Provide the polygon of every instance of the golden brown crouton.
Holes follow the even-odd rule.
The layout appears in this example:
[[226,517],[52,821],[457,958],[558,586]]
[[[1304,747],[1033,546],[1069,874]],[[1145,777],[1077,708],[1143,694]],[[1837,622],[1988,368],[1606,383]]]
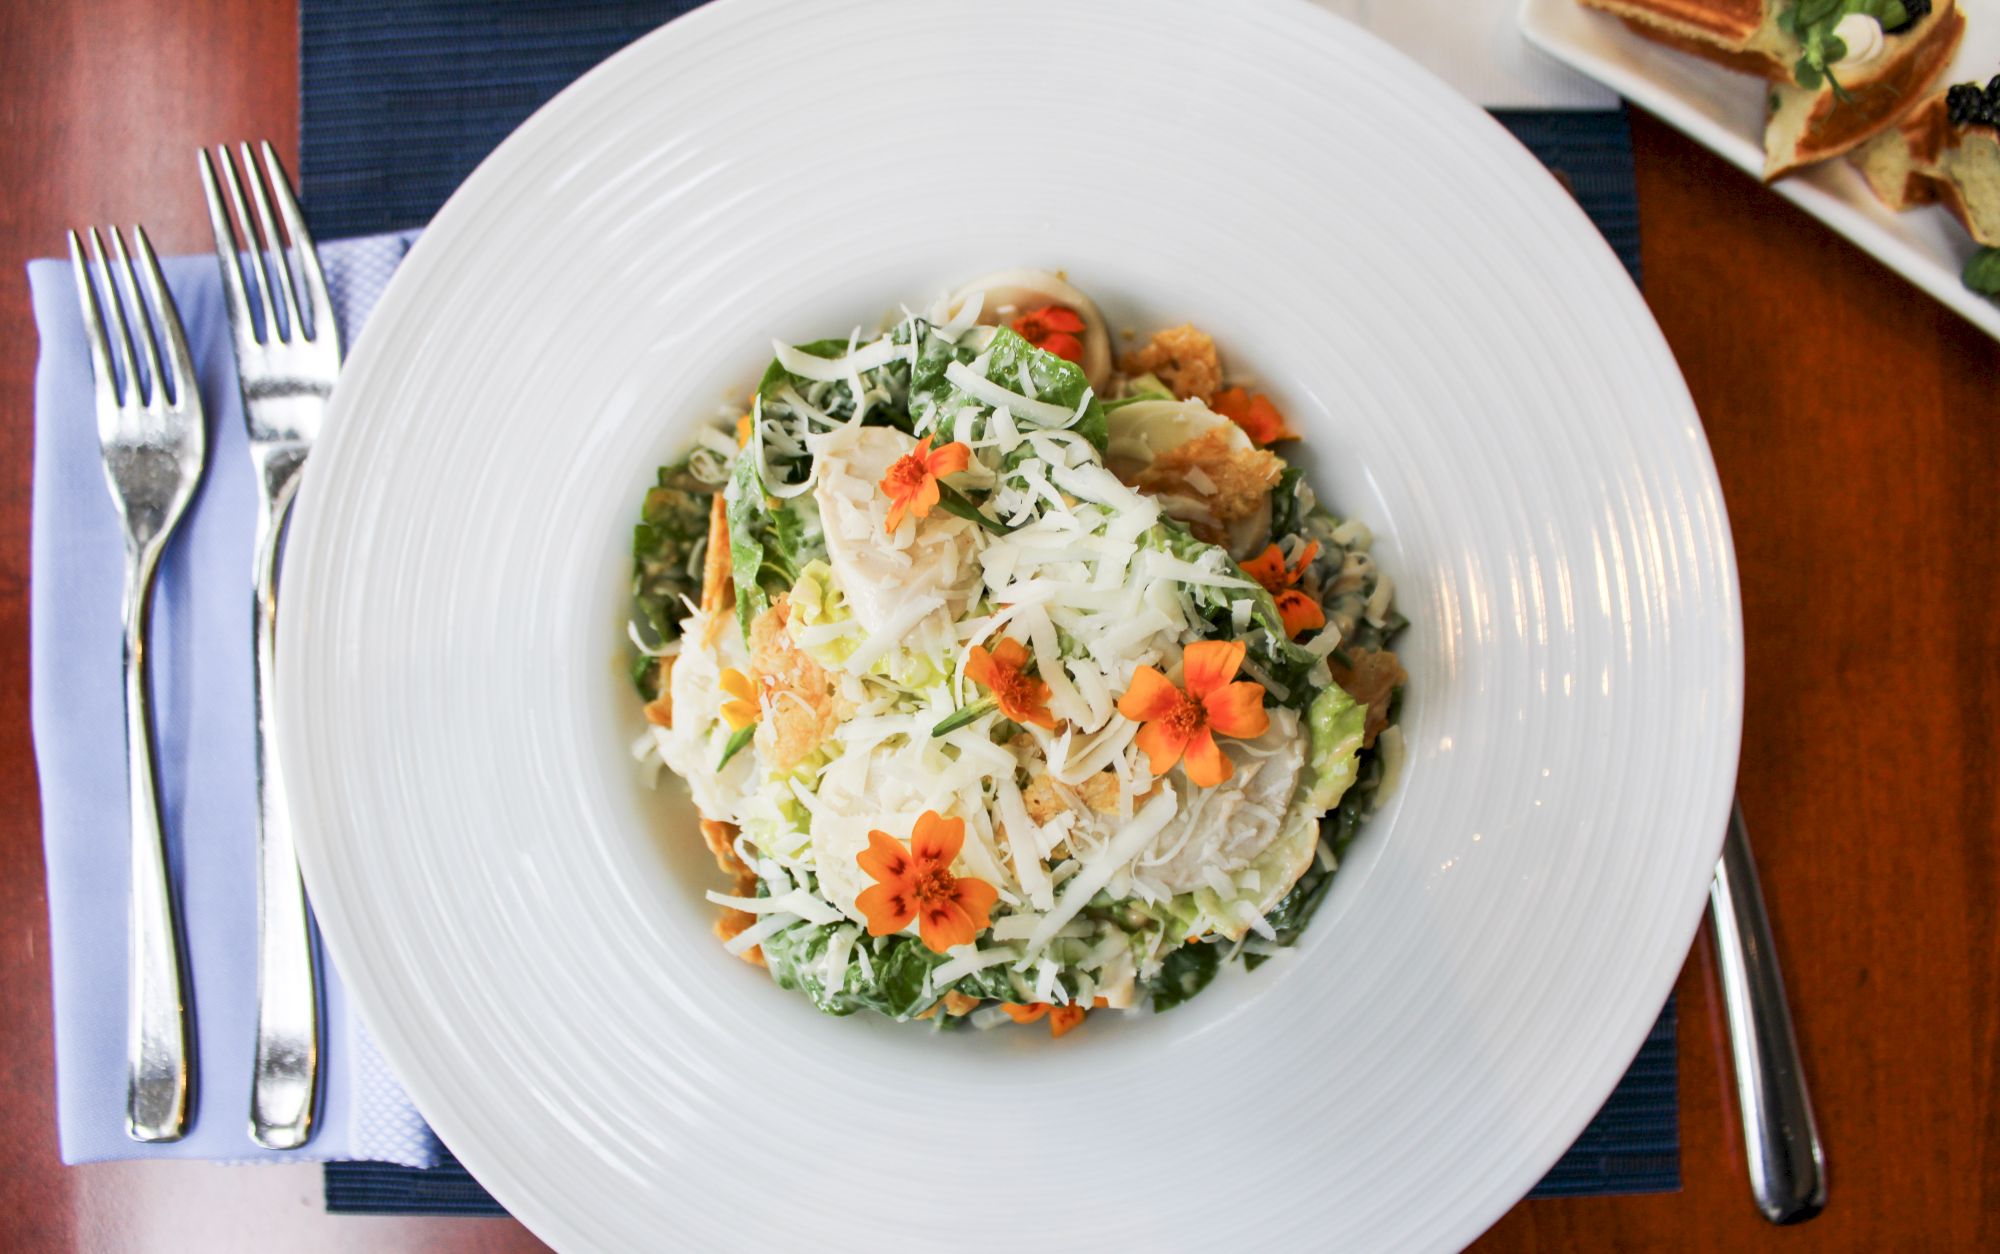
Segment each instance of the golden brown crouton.
[[[1283,470],[1283,462],[1268,450],[1231,447],[1232,428],[1217,426],[1158,455],[1135,479],[1132,486],[1150,495],[1172,495],[1201,503],[1209,517],[1188,520],[1190,528],[1203,541],[1229,546],[1231,523],[1254,517],[1264,510]],[[1208,482],[1200,488],[1189,481],[1189,471],[1198,469]]]
[[657,659],[654,668],[656,697],[642,708],[648,722],[661,727],[672,727],[671,671],[677,655],[667,655]]
[[712,647],[726,615],[723,611],[733,606],[734,600],[726,499],[719,491],[712,498],[709,530],[704,555],[700,608],[710,616],[703,643]]
[[795,644],[785,628],[789,615],[789,598],[782,597],[753,622],[750,636],[751,678],[766,713],[758,732],[758,749],[778,771],[788,770],[806,757],[836,729],[839,718],[832,681],[820,664]]
[[[713,928],[715,934],[725,943],[756,923],[757,915],[732,907],[724,909]],[[741,897],[754,896],[757,886],[757,877],[746,869],[738,869],[734,886],[734,895]],[[746,961],[759,966],[766,966],[760,947],[753,946],[739,955]],[[707,832],[707,821],[704,821],[704,832]]]
[[728,874],[739,877],[750,874],[749,869],[736,854],[733,843],[738,831],[734,824],[707,818],[699,820],[699,828],[706,844],[721,870]]
[[[1049,775],[1042,774],[1034,777],[1022,795],[1029,817],[1037,824],[1045,823],[1068,809]],[[1114,773],[1108,769],[1092,776],[1070,789],[1092,810],[1105,814],[1115,813],[1118,807],[1118,782]]]
[[1207,403],[1222,384],[1222,372],[1218,354],[1211,337],[1189,324],[1158,331],[1145,346],[1124,353],[1119,360],[1120,369],[1128,375],[1153,373],[1180,399],[1197,398]]
[[980,999],[953,990],[946,993],[943,998],[914,1017],[918,1020],[929,1020],[936,1016],[941,1007],[947,1016],[962,1016],[969,1013],[980,1005]]
[[1367,706],[1363,743],[1363,747],[1372,747],[1381,731],[1387,726],[1390,702],[1395,690],[1407,682],[1408,676],[1394,651],[1351,648],[1344,650],[1353,663],[1351,667],[1342,663],[1336,655],[1327,660],[1335,682],[1357,701]]

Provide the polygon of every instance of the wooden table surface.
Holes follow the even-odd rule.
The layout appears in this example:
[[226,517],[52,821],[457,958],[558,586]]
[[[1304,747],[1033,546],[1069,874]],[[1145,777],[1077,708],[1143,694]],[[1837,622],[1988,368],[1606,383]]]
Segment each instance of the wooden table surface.
[[[1680,980],[1683,1191],[1650,1197],[1523,1202],[1478,1248],[1875,1250],[2000,1248],[2000,619],[1993,610],[2000,581],[2000,347],[1789,205],[1658,123],[1635,117],[1647,297],[1686,374],[1715,450],[1741,562],[1749,682],[1741,797],[1754,836],[1830,1161],[1831,1205],[1817,1221],[1786,1230],[1766,1226],[1749,1199],[1707,942],[1698,943]],[[202,142],[270,135],[293,160],[297,122],[295,6],[282,0],[96,0],[86,6],[0,1],[0,460],[0,1080],[0,1223],[8,1250],[510,1251],[542,1248],[512,1221],[335,1217],[322,1212],[317,1167],[229,1168],[197,1164],[59,1165],[55,1132],[46,913],[27,681],[32,376],[36,349],[22,262],[61,251],[65,225],[145,220],[163,252],[208,246],[191,156]]]

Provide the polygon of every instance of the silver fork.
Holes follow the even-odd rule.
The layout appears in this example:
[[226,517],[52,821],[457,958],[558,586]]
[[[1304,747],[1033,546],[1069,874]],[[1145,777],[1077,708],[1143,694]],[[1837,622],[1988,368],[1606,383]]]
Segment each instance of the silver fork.
[[[242,177],[226,146],[215,149],[223,179],[207,151],[200,153],[200,169],[222,275],[259,495],[254,587],[255,687],[259,800],[259,1003],[250,1125],[252,1138],[271,1149],[297,1148],[310,1136],[317,1094],[319,996],[307,913],[275,739],[274,687],[279,565],[283,530],[299,479],[341,364],[338,334],[324,275],[290,183],[272,146],[261,143],[262,173],[248,143],[239,145]],[[256,295],[254,309],[242,274],[245,251]],[[225,184],[236,225],[224,203]]]
[[127,1133],[138,1142],[167,1142],[183,1136],[189,1103],[192,1045],[188,1029],[177,922],[166,860],[154,769],[147,644],[151,597],[160,558],[204,471],[206,422],[182,326],[144,229],[132,228],[140,266],[135,266],[116,227],[110,229],[112,251],[124,280],[122,292],[96,229],[88,231],[95,280],[74,230],[67,238],[93,365],[98,430],[106,478],[126,533],[123,603],[123,656],[131,867],[128,903],[128,1054]]

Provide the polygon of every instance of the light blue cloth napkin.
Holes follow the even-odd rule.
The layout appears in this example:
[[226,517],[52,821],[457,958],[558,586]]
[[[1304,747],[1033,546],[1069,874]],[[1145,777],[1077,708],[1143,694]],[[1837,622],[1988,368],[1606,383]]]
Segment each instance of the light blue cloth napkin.
[[[190,1131],[179,1143],[135,1143],[124,1135],[128,834],[120,663],[122,535],[103,474],[96,435],[89,357],[69,262],[36,260],[28,268],[41,349],[36,381],[31,606],[33,724],[39,772],[50,911],[60,1144],[65,1163],[131,1158],[273,1161],[368,1159],[429,1167],[441,1148],[348,1008],[338,977],[325,965],[320,1126],[305,1149],[282,1154],[257,1148],[247,1131],[254,1034],[256,967],[255,813],[250,628],[254,489],[218,268],[213,256],[167,258],[162,266],[184,323],[208,416],[208,466],[201,488],[164,555],[155,596],[152,636],[157,766],[172,877],[178,889],[198,1055]],[[414,238],[414,232],[330,243],[320,250],[345,344],[350,344]]]

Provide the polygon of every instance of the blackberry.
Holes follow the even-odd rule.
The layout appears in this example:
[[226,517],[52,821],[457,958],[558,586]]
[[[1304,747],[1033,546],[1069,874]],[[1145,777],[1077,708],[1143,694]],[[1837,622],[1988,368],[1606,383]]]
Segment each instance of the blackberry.
[[1906,17],[1904,22],[1895,26],[1884,26],[1885,33],[1897,33],[1907,29],[1918,20],[1928,15],[1932,8],[1931,0],[1903,0]]
[[1976,125],[2000,127],[2000,75],[1996,75],[1983,90],[1976,82],[1953,85],[1948,89],[1946,98],[1949,119],[1953,125],[1961,127]]

